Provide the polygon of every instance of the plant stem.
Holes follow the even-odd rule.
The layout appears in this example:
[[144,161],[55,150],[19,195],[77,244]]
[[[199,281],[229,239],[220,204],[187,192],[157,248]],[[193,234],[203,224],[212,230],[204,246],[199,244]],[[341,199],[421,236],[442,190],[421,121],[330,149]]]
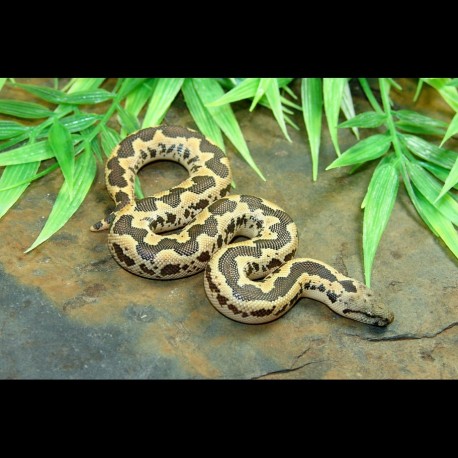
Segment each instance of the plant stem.
[[399,140],[394,122],[391,111],[389,95],[389,90],[390,84],[385,78],[379,78],[379,84],[380,88],[383,107],[385,111],[387,121],[386,122],[388,128],[391,135],[393,146],[398,160],[402,158],[402,154],[401,147],[399,143]]

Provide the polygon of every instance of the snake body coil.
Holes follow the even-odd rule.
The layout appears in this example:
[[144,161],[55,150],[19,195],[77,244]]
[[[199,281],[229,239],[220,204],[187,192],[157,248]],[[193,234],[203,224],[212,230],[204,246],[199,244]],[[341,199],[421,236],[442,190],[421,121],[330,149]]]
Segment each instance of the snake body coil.
[[[298,243],[297,228],[289,216],[278,206],[262,198],[245,195],[227,196],[231,186],[231,174],[228,160],[221,150],[198,132],[179,127],[163,126],[141,130],[127,137],[115,148],[106,164],[106,184],[109,192],[116,204],[114,211],[104,219],[92,226],[94,231],[110,228],[108,246],[114,258],[124,269],[141,276],[154,279],[174,279],[188,276],[205,269],[204,282],[207,295],[214,307],[229,318],[246,323],[264,323],[275,320],[285,313],[302,297],[309,297],[324,303],[340,315],[372,325],[385,326],[392,322],[393,315],[362,282],[345,276],[323,262],[307,258],[294,258]],[[158,160],[172,160],[184,166],[190,174],[189,178],[176,187],[143,199],[136,199],[134,195],[134,180],[139,169],[146,164]],[[248,240],[228,245],[235,236],[245,236]],[[171,234],[160,233],[183,227],[180,232]]]

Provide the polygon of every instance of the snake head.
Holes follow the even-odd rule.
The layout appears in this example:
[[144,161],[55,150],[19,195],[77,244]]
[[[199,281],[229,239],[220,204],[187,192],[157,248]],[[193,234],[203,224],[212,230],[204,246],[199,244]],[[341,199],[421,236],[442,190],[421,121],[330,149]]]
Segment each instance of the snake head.
[[384,305],[379,295],[377,295],[364,284],[353,280],[356,288],[356,292],[349,293],[342,297],[339,310],[336,310],[340,315],[371,325],[382,327],[389,325],[394,319],[394,315],[392,311]]

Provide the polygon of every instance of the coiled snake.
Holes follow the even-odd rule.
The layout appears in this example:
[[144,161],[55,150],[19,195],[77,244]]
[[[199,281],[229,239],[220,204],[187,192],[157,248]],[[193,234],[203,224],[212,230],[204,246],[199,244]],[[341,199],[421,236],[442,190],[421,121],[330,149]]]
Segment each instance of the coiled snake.
[[[105,173],[107,190],[117,205],[111,214],[91,227],[93,231],[109,229],[108,246],[115,260],[125,269],[134,274],[153,279],[174,279],[188,276],[205,269],[204,281],[206,293],[213,306],[225,316],[244,323],[264,323],[275,320],[287,312],[302,297],[310,297],[323,303],[342,316],[376,326],[385,326],[392,322],[394,316],[363,283],[342,274],[323,262],[307,258],[294,259],[298,243],[297,227],[291,218],[278,206],[262,198],[245,195],[228,195],[231,185],[231,174],[228,159],[220,149],[198,132],[182,127],[162,126],[140,130],[123,139],[113,151],[106,164]],[[187,169],[190,176],[178,186],[143,199],[136,199],[134,195],[134,182],[138,170],[147,163],[160,160],[176,161]],[[235,236],[248,236],[247,240],[228,245]],[[179,233],[159,234],[183,227]]]

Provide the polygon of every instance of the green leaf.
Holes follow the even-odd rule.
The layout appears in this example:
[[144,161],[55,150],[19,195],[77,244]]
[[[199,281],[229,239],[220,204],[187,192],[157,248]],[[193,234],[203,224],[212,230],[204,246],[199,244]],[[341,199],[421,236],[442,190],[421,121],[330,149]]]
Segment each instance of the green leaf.
[[414,198],[412,199],[420,215],[425,222],[435,235],[441,238],[456,257],[458,258],[458,234],[452,223],[433,205],[418,191],[414,190]]
[[100,163],[104,163],[104,160],[102,150],[99,139],[100,138],[96,137],[91,140],[90,145],[92,151],[97,159]]
[[212,107],[208,106],[209,102],[222,96],[224,92],[219,83],[212,79],[208,78],[197,78],[193,80],[194,86],[200,98],[209,111],[214,120],[247,162],[265,182],[265,178],[255,163],[252,157],[231,107],[228,105],[216,106]]
[[49,132],[48,140],[50,147],[54,154],[61,169],[68,186],[69,192],[73,192],[74,166],[74,151],[72,138],[70,133],[66,127],[56,118]]
[[359,127],[362,128],[374,128],[382,126],[386,121],[386,114],[378,113],[374,111],[366,111],[368,112],[361,113],[350,119],[338,125],[339,128]]
[[395,123],[396,127],[410,133],[418,133],[426,135],[444,135],[448,123],[421,114],[411,110],[399,110],[392,113],[400,120]]
[[46,118],[52,115],[53,112],[39,104],[28,102],[15,100],[1,99],[0,102],[0,113],[21,118],[31,119],[35,119]]
[[29,144],[1,153],[0,156],[0,166],[13,165],[45,160],[54,157],[54,154],[47,141],[42,141]]
[[101,142],[102,148],[106,156],[109,157],[112,152],[121,140],[121,137],[118,132],[113,129],[105,125],[101,129]]
[[221,130],[212,117],[208,110],[204,105],[195,89],[191,79],[187,78],[183,83],[182,88],[184,99],[190,113],[202,134],[209,138],[211,140],[225,152],[225,148]]
[[[221,96],[214,100],[207,103],[206,104],[207,107],[216,107],[231,103],[238,101],[256,96],[257,91],[260,83],[261,78],[246,78],[238,84],[232,89],[226,93],[223,92]],[[267,85],[267,82],[263,82],[264,86]]]
[[152,96],[149,103],[142,125],[143,128],[153,126],[159,125],[162,121],[166,113],[179,91],[185,78],[160,78],[157,82]]
[[374,95],[366,78],[358,78],[358,80],[364,92],[374,111],[378,113],[383,114],[384,112]]
[[125,97],[133,91],[137,89],[139,86],[144,84],[148,79],[149,78],[124,78],[121,85],[119,90],[118,93],[121,99],[125,98]]
[[97,104],[106,101],[115,97],[116,95],[103,89],[92,89],[94,90],[77,91],[67,95],[66,99],[60,103],[69,104],[73,104],[77,105],[84,104]]
[[441,185],[433,176],[416,163],[406,160],[405,161],[406,168],[410,178],[415,186],[428,201],[449,220],[454,224],[458,226],[458,204],[450,195],[446,194],[444,195],[436,202],[438,196],[441,190]]
[[380,157],[387,152],[391,144],[391,136],[384,134],[377,134],[360,141],[348,149],[339,157],[330,164],[326,169],[327,170],[338,167],[346,166],[366,162]]
[[129,113],[136,117],[137,117],[140,112],[146,103],[153,93],[155,89],[158,79],[156,78],[152,78],[147,80],[142,84],[137,87],[126,97],[125,106],[125,110]]
[[451,78],[422,78],[423,81],[427,83],[433,87],[439,92],[442,97],[449,105],[454,111],[458,112],[458,95],[457,88],[453,86],[447,84],[451,82]]
[[287,131],[282,109],[282,104],[280,98],[280,94],[277,81],[274,77],[271,82],[267,87],[266,92],[266,96],[273,113],[281,129],[287,140],[291,143],[292,141]]
[[418,81],[417,86],[413,99],[414,102],[417,102],[418,99],[422,90],[424,83],[422,79],[420,78]]
[[69,132],[73,133],[82,131],[93,125],[97,121],[101,119],[100,115],[89,113],[81,113],[68,116],[60,119],[61,124],[68,129]]
[[50,214],[42,230],[37,238],[34,242],[25,252],[26,254],[45,241],[60,229],[67,222],[80,206],[87,194],[95,177],[96,171],[96,163],[89,147],[77,158],[74,172],[74,192],[72,193],[68,186],[68,182],[65,180],[58,194]]
[[347,78],[323,78],[323,95],[324,105],[328,127],[332,142],[338,156],[341,154],[338,139],[338,129],[337,129],[339,114],[342,101],[344,87],[347,81]]
[[322,114],[322,109],[323,103],[321,78],[302,78],[301,92],[303,117],[307,132],[311,151],[312,165],[312,173],[313,181],[316,181],[318,173],[318,168],[320,141],[321,136]]
[[[258,103],[260,99],[264,96],[271,85],[273,81],[273,78],[259,78],[259,83],[251,105],[249,109],[250,112],[254,110],[255,107]],[[278,81],[277,83],[277,89],[278,87]]]
[[14,137],[15,137],[28,131],[30,128],[19,123],[11,121],[0,121],[0,140],[8,139]]
[[48,102],[55,104],[59,104],[64,102],[68,96],[65,92],[55,89],[44,86],[40,86],[31,84],[26,84],[16,83],[15,86],[21,88],[30,93]]
[[7,79],[8,78],[0,78],[0,92],[3,87]]
[[458,85],[458,78],[455,78],[451,80],[447,83],[445,84],[448,86],[453,86],[457,87]]
[[93,90],[97,88],[104,82],[105,78],[73,78],[67,85],[63,90],[69,94],[84,91]]
[[391,85],[397,89],[397,90],[402,91],[402,89],[401,85],[396,82],[393,78],[386,78],[390,85]]
[[[299,111],[302,111],[302,107],[299,105],[291,101],[285,97],[283,96],[280,97],[280,98],[283,105],[283,111],[286,112],[286,107],[284,106],[289,106]],[[288,113],[291,114],[293,114],[293,112]],[[297,96],[296,97],[297,99]]]
[[285,113],[284,117],[286,122],[287,123],[294,128],[294,129],[299,131],[300,129],[298,125],[287,115]]
[[446,179],[444,184],[437,198],[434,203],[435,203],[440,199],[452,188],[457,188],[458,180],[458,156],[457,159],[449,174]]
[[[445,183],[447,179],[450,174],[450,170],[448,170],[445,168],[429,162],[418,161],[419,166],[420,165],[431,173],[435,176],[440,180]],[[458,184],[455,184],[454,189],[458,189]]]
[[[356,115],[354,107],[351,93],[350,88],[348,80],[344,86],[342,99],[341,106],[342,111],[347,119],[353,119]],[[359,141],[359,132],[357,126],[351,126],[353,133]]]
[[412,135],[404,134],[400,134],[399,137],[408,149],[410,151],[415,155],[425,160],[446,168],[451,169],[455,162],[457,155],[454,151],[448,150],[437,146],[422,139],[422,138]]
[[399,184],[399,174],[395,165],[388,158],[384,158],[378,165],[373,174],[364,201],[363,238],[364,267],[366,284],[370,288],[372,266],[379,243],[390,217],[397,195]]
[[452,119],[449,125],[442,141],[440,145],[442,147],[443,144],[450,138],[458,133],[458,112]]
[[118,104],[117,107],[117,112],[119,117],[119,121],[124,133],[129,134],[139,129],[140,127],[137,117],[125,110],[122,106]]
[[41,161],[31,162],[23,164],[14,165],[10,165],[5,168],[0,179],[0,189],[11,188],[0,192],[0,218],[5,215],[8,211],[20,197],[29,185],[30,183],[28,182],[21,185],[10,188],[13,185],[20,181],[26,180],[34,176],[38,169]]

